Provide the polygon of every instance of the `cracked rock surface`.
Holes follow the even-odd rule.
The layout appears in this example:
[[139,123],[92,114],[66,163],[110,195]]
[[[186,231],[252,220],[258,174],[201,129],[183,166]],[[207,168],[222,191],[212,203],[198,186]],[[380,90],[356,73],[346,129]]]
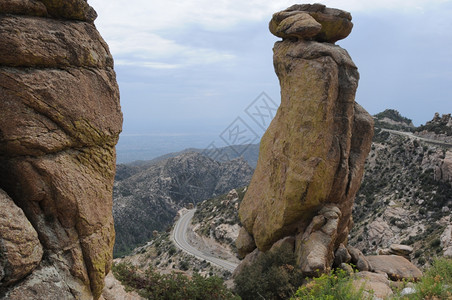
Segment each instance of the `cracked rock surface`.
[[350,13],[316,4],[312,5],[296,5],[274,15],[270,23],[270,31],[283,39],[274,45],[274,66],[281,85],[281,104],[275,117],[261,140],[259,158],[255,172],[239,211],[240,218],[245,230],[240,231],[239,241],[254,241],[255,245],[241,243],[247,247],[239,247],[239,253],[243,254],[257,247],[259,251],[267,251],[284,238],[295,237],[295,251],[298,264],[306,275],[329,271],[334,259],[334,254],[341,243],[345,243],[352,224],[351,214],[355,196],[362,179],[365,160],[370,150],[373,133],[373,119],[355,100],[355,94],[358,84],[359,74],[355,65],[345,49],[333,44],[337,40],[347,37],[352,27]]
[[[0,3],[0,41],[2,45],[0,55],[0,186],[6,199],[10,198],[7,207],[22,211],[22,217],[15,224],[15,230],[27,232],[29,241],[24,247],[20,241],[12,241],[19,250],[29,253],[30,261],[22,263],[27,271],[16,271],[9,263],[0,283],[0,295],[9,299],[30,299],[30,295],[44,299],[98,299],[102,291],[105,276],[110,270],[114,240],[114,232],[112,212],[112,191],[115,168],[115,148],[122,125],[122,116],[119,103],[119,92],[113,67],[113,61],[107,45],[97,31],[93,23],[97,13],[83,0],[57,1],[14,0]],[[10,228],[0,227],[0,239],[5,239]],[[28,275],[17,283],[10,278],[24,275]]]

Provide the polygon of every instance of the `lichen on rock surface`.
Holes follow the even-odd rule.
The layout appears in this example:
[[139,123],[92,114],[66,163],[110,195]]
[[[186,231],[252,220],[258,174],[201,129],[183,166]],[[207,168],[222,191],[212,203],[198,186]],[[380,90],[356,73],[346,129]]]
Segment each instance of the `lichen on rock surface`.
[[[250,185],[239,210],[240,218],[246,232],[251,237],[245,238],[239,236],[239,240],[253,240],[259,251],[268,251],[277,241],[289,236],[296,237],[295,248],[298,264],[307,275],[326,271],[331,267],[335,252],[341,243],[346,244],[348,233],[352,225],[351,213],[355,195],[360,185],[364,169],[364,163],[370,149],[373,132],[373,119],[355,100],[355,94],[358,84],[359,74],[355,65],[346,50],[333,44],[336,40],[344,38],[350,33],[352,26],[350,14],[341,10],[327,8],[323,5],[295,5],[284,11],[274,14],[270,26],[270,32],[284,39],[274,45],[274,66],[281,85],[281,104],[275,117],[262,138],[258,163]],[[252,250],[253,246],[243,242],[247,249],[238,249],[240,253]]]
[[[115,169],[115,148],[122,125],[122,117],[119,101],[119,92],[113,67],[113,60],[107,46],[93,24],[96,14],[85,0],[56,1],[14,0],[0,3],[0,40],[3,46],[0,53],[0,187],[11,198],[10,202],[23,212],[23,221],[16,222],[17,230],[36,232],[36,242],[33,264],[26,263],[28,276],[17,282],[4,279],[0,288],[0,295],[10,299],[27,299],[34,296],[43,299],[96,299],[100,296],[104,283],[104,277],[110,270],[114,240],[114,232],[112,212],[112,192]],[[0,239],[8,234],[1,226]],[[39,255],[39,247],[43,248],[44,255],[42,259]]]

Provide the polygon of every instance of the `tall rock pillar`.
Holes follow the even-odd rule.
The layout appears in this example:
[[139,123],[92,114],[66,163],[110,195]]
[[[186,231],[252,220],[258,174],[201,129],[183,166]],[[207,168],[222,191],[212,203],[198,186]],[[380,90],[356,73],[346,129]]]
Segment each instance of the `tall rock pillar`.
[[283,39],[274,45],[274,66],[281,85],[281,104],[275,117],[261,140],[259,160],[252,180],[239,211],[240,218],[243,225],[238,241],[240,255],[244,256],[256,247],[260,251],[267,251],[282,238],[291,237],[298,264],[306,275],[326,271],[331,267],[335,251],[341,243],[345,243],[352,223],[351,213],[355,195],[360,185],[364,168],[364,163],[369,151],[373,134],[373,119],[355,100],[355,94],[358,84],[359,74],[347,51],[334,44],[337,40],[345,38],[352,30],[351,16],[348,12],[329,8],[319,4],[309,5],[295,5],[274,15],[270,23],[270,32]]
[[106,44],[94,26],[95,12],[84,0],[23,0],[7,1],[1,0],[0,6],[0,181],[1,215],[11,221],[0,222],[0,246],[0,265],[0,298],[17,299],[98,299],[102,290],[105,276],[111,267],[114,232],[112,212],[112,191],[115,169],[115,147],[123,124],[119,101],[119,92],[113,67],[113,60]]

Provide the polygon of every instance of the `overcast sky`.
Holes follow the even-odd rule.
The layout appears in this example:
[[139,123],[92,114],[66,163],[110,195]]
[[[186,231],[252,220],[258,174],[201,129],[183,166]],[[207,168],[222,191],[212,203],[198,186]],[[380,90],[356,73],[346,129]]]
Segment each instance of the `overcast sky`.
[[[246,108],[264,91],[276,103],[280,102],[278,81],[272,66],[272,47],[277,38],[268,31],[268,23],[273,13],[296,3],[292,1],[186,0],[182,1],[160,0],[88,0],[99,14],[95,24],[108,44],[115,60],[115,67],[121,94],[121,102],[125,120],[123,132],[127,134],[153,133],[164,134],[219,132],[238,117],[242,117]],[[349,37],[337,43],[348,51],[358,67],[361,76],[356,100],[373,115],[387,108],[395,108],[418,125],[432,119],[434,112],[452,113],[452,1],[428,0],[383,0],[375,1],[349,0],[335,1],[322,1],[328,6],[343,9],[352,12],[354,27]]]

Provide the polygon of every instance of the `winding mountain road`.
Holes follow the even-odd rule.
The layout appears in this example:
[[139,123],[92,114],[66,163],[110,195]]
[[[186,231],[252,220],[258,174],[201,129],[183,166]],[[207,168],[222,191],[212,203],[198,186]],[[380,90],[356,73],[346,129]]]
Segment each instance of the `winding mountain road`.
[[452,144],[443,141],[437,140],[429,139],[418,136],[410,132],[398,131],[389,129],[381,128],[382,131],[384,131],[395,134],[409,137],[410,138],[420,140],[428,143],[445,146],[448,147],[452,147]]
[[188,210],[186,214],[182,215],[176,223],[173,231],[171,237],[177,247],[188,254],[192,255],[199,259],[207,261],[215,265],[225,269],[231,272],[233,272],[237,266],[237,264],[218,258],[213,256],[208,253],[203,252],[193,247],[188,241],[187,234],[187,230],[189,230],[189,225],[195,213],[196,209]]

